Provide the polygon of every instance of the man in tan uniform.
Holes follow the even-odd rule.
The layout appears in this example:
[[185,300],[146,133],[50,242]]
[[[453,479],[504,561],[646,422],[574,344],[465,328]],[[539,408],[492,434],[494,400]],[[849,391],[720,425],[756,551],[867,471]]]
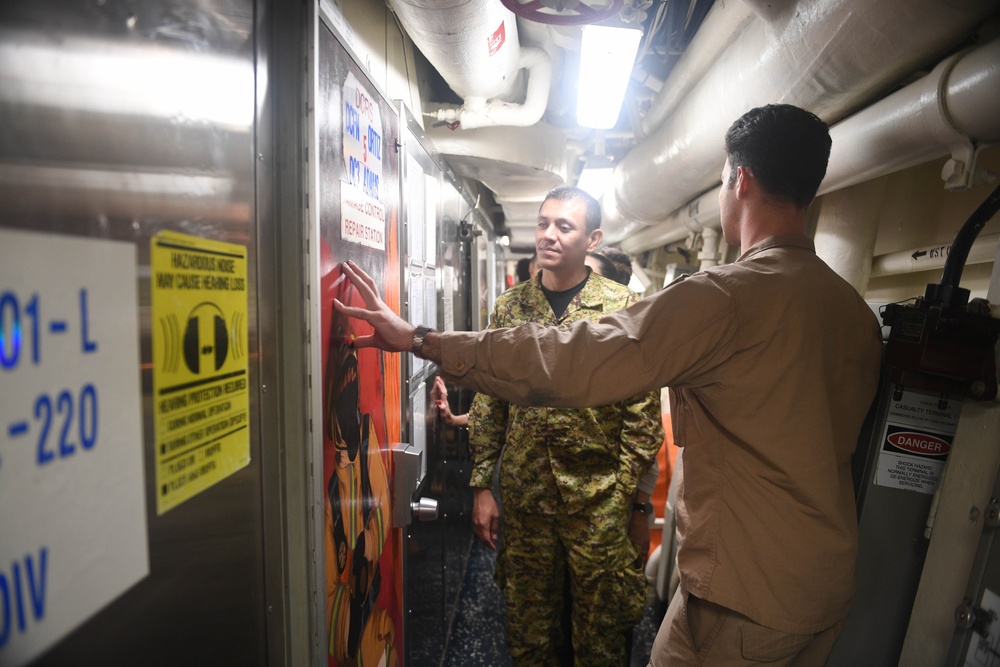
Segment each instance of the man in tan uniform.
[[528,325],[508,330],[460,334],[417,331],[380,302],[374,283],[350,264],[344,269],[363,295],[367,308],[334,307],[374,324],[375,334],[355,343],[411,351],[439,362],[451,381],[525,405],[585,406],[602,404],[660,385],[670,386],[675,443],[684,448],[684,482],[678,496],[679,569],[681,584],[654,643],[651,664],[657,667],[697,665],[823,665],[854,601],[857,530],[850,460],[877,386],[881,346],[878,321],[858,293],[816,256],[811,239],[804,235],[806,211],[825,174],[831,143],[827,126],[812,114],[788,105],[772,105],[747,112],[728,131],[719,207],[724,237],[743,251],[736,262],[685,277],[652,297],[594,323],[582,322],[565,331]]

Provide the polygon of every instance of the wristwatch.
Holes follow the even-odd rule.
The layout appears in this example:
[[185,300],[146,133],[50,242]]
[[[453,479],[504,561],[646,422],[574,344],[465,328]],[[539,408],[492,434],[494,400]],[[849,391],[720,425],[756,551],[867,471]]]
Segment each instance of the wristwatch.
[[653,514],[653,507],[652,503],[648,501],[643,503],[633,501],[632,506],[632,510],[635,511],[640,512],[648,516]]
[[422,358],[422,353],[426,334],[432,330],[430,327],[421,325],[416,327],[413,336],[411,344],[411,352],[415,355]]

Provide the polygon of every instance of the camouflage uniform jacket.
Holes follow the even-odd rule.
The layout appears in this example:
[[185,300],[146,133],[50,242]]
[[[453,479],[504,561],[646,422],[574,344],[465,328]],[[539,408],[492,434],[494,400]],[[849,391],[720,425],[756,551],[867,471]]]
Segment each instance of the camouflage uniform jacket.
[[[639,479],[652,463],[663,441],[659,392],[654,391],[608,406],[585,409],[523,407],[478,393],[469,412],[470,446],[473,462],[471,487],[491,488],[494,469],[503,451],[500,479],[501,501],[524,511],[544,513],[577,512],[589,501],[616,488],[631,496]],[[626,307],[639,299],[630,289],[592,272],[584,288],[570,302],[561,318],[556,318],[541,287],[541,271],[531,280],[514,286],[498,298],[491,321],[491,328],[511,327],[530,322],[557,327],[585,319],[596,321],[603,315]]]

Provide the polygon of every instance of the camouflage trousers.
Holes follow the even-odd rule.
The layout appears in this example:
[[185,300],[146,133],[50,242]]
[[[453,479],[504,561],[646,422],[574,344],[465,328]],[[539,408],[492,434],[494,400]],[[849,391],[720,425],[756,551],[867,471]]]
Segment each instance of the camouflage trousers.
[[623,494],[616,494],[573,514],[546,514],[526,513],[504,505],[502,538],[497,561],[496,581],[505,598],[507,641],[513,664],[534,667],[559,666],[564,642],[562,620],[565,597],[564,581],[568,571],[571,595],[572,646],[575,667],[606,667],[626,665],[625,632],[642,618],[646,600],[646,585],[641,558],[627,536],[627,502]]

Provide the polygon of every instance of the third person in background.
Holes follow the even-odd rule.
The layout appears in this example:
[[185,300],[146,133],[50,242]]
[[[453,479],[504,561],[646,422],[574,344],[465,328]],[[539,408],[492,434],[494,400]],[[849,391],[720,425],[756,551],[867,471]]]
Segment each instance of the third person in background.
[[432,388],[432,404],[437,411],[439,417],[443,423],[449,426],[461,428],[468,426],[468,414],[453,414],[450,407],[447,389],[443,378],[437,375]]
[[627,253],[620,249],[612,246],[603,246],[595,252],[605,257],[613,264],[617,272],[617,280],[623,284],[628,285],[631,279],[633,271],[631,258]]
[[607,257],[597,251],[588,252],[585,258],[585,264],[598,275],[609,279],[624,285],[626,284],[621,281],[618,270],[613,262]]

